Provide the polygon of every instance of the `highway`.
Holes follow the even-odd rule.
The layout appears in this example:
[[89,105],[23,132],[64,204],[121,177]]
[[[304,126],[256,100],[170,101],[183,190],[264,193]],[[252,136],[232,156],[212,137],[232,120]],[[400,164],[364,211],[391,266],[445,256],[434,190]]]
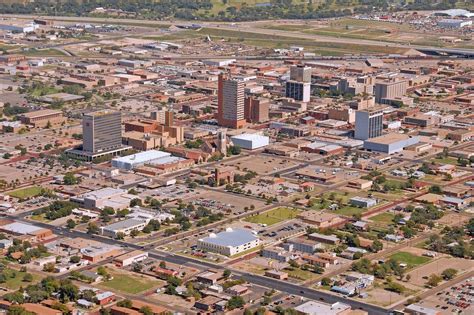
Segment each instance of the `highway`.
[[[161,260],[180,265],[188,265],[205,270],[211,268],[219,270],[230,269],[236,278],[241,278],[252,284],[272,288],[279,291],[310,299],[322,301],[329,303],[342,302],[350,305],[355,309],[361,309],[375,315],[388,314],[388,310],[381,307],[353,300],[337,295],[328,292],[320,291],[310,288],[304,287],[300,285],[262,276],[236,269],[230,268],[217,264],[200,260],[194,258],[177,255],[154,249],[150,245],[142,246],[135,244],[128,243],[124,241],[107,238],[99,235],[93,235],[83,232],[60,227],[54,227],[46,223],[34,221],[35,225],[43,228],[52,229],[55,234],[66,237],[73,238],[79,237],[102,242],[106,244],[119,246],[125,249],[134,250],[134,249],[145,250],[149,252],[149,257],[157,260]],[[23,215],[17,215],[13,214],[7,216],[21,222],[31,223],[23,219]]]
[[[348,45],[355,45],[378,46],[411,49],[415,49],[429,53],[462,55],[470,58],[474,57],[474,49],[443,48],[431,46],[413,45],[402,43],[398,43],[375,40],[369,40],[329,36],[304,33],[296,31],[292,31],[268,29],[259,27],[257,22],[239,22],[235,23],[223,22],[211,22],[199,21],[199,25],[206,28],[228,31],[254,33],[262,35],[275,36],[279,36],[298,39],[307,39],[318,42],[326,42],[343,44]],[[2,14],[0,17],[30,20],[38,18],[63,22],[78,23],[91,23],[125,25],[131,25],[147,27],[168,27],[172,24],[190,24],[190,22],[184,21],[162,21],[148,20],[126,19],[103,18],[83,17],[48,16],[26,15],[18,15]],[[57,45],[51,45],[51,47],[64,47],[61,44]]]

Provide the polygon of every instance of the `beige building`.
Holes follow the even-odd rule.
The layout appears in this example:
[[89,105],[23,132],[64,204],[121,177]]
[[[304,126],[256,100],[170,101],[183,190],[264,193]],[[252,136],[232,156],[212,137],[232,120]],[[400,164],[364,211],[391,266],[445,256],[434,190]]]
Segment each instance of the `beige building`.
[[20,116],[21,122],[26,125],[30,125],[34,127],[42,128],[48,126],[48,124],[53,125],[57,125],[62,123],[66,121],[66,120],[63,116],[62,112],[57,110],[43,109],[45,110],[41,110],[25,113]]

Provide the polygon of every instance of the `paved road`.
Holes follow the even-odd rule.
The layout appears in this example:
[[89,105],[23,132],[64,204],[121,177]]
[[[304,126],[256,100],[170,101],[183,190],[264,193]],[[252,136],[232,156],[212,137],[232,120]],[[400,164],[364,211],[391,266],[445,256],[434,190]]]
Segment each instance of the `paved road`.
[[[258,23],[248,22],[233,23],[217,22],[211,22],[199,21],[198,23],[204,27],[230,31],[238,31],[268,35],[269,36],[281,36],[300,39],[308,39],[319,42],[329,42],[350,45],[362,45],[377,46],[420,49],[438,51],[464,52],[474,54],[474,50],[470,49],[445,49],[437,47],[414,45],[409,45],[402,43],[397,43],[373,40],[368,40],[348,38],[335,37],[305,33],[294,31],[275,30],[262,28],[258,27]],[[0,17],[14,17],[18,19],[25,19],[29,20],[39,18],[49,20],[69,22],[92,23],[115,24],[123,24],[152,27],[154,26],[159,27],[169,26],[171,24],[191,24],[187,21],[158,21],[130,19],[97,18],[87,17],[42,16],[26,15],[11,15],[5,14]]]
[[[306,288],[299,285],[261,276],[235,269],[229,268],[237,278],[241,278],[253,284],[275,289],[276,290],[310,299],[323,301],[328,303],[341,302],[351,305],[355,309],[361,309],[366,310],[370,314],[379,315],[388,313],[387,309],[381,307],[360,302],[345,298],[326,292],[318,291],[310,288]],[[144,249],[148,251],[151,258],[168,262],[180,265],[191,265],[202,270],[211,268],[221,270],[227,267],[216,264],[199,260],[194,258],[176,255],[166,252],[120,241],[96,235],[91,235],[80,231],[70,230],[60,227],[53,227],[46,223],[35,221],[35,225],[45,228],[52,229],[55,233],[65,237],[73,238],[78,237],[100,241],[107,244],[119,246],[129,250],[136,249]],[[19,221],[22,221],[19,216],[9,215]]]

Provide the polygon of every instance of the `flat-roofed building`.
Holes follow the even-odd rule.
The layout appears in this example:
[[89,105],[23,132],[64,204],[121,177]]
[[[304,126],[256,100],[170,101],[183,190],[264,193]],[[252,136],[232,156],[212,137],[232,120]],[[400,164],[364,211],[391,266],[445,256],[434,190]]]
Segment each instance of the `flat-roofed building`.
[[131,232],[135,230],[140,231],[147,225],[148,221],[146,220],[129,219],[125,219],[103,227],[101,227],[101,235],[108,236],[114,238],[121,234],[126,235],[130,235]]
[[345,219],[333,214],[329,213],[323,213],[319,211],[314,210],[311,210],[298,214],[298,218],[304,222],[310,224],[314,225],[320,228],[324,228],[335,227],[345,223]]
[[135,250],[128,253],[119,256],[114,259],[114,263],[119,267],[125,267],[131,265],[135,263],[141,262],[147,259],[148,257],[148,252],[146,252],[138,250]]
[[407,147],[418,143],[420,139],[416,136],[411,136],[404,134],[394,133],[390,133],[377,137],[369,139],[364,141],[364,149],[371,151],[381,152],[385,153],[390,154],[396,153],[401,151]]
[[198,248],[228,256],[232,256],[259,246],[260,242],[259,238],[251,231],[242,229],[237,229],[227,228],[226,231],[222,232],[216,234],[212,233],[207,237],[198,240]]
[[23,124],[30,125],[36,128],[41,128],[45,127],[49,125],[57,125],[66,122],[62,112],[57,110],[44,109],[44,110],[33,111],[31,112],[25,113],[20,116],[20,120]]
[[370,109],[360,110],[356,111],[355,118],[355,130],[354,139],[365,140],[383,135],[382,134],[383,126],[383,111],[380,107],[368,108]]
[[387,81],[376,82],[374,88],[375,101],[378,103],[381,103],[383,99],[394,99],[402,96],[406,93],[408,86],[408,82],[405,80],[394,81],[386,80]]

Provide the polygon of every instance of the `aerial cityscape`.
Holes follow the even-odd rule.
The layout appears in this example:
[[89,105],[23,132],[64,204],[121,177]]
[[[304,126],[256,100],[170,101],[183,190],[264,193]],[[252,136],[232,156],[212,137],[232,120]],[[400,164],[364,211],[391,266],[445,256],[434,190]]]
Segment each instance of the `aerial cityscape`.
[[467,0],[119,0],[8,0],[0,2],[0,271],[0,315],[165,315],[179,314],[308,315],[423,315],[474,314],[474,2]]

